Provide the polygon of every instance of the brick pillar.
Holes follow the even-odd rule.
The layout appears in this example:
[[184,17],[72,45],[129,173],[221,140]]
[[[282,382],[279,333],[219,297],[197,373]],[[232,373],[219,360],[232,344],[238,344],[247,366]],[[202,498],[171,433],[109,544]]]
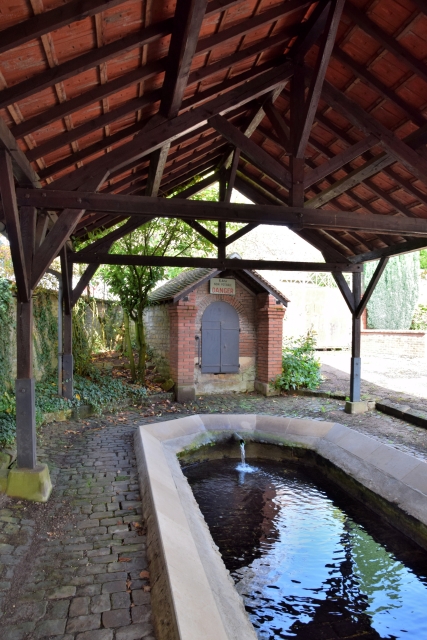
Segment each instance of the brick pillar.
[[270,382],[282,373],[282,349],[283,327],[283,320],[286,308],[281,304],[277,304],[274,297],[266,293],[262,293],[257,295],[257,377],[255,381],[255,390],[267,396],[279,394],[276,390],[270,387]]
[[195,302],[197,294],[193,293],[187,296],[188,300],[181,300],[169,306],[170,322],[170,360],[171,376],[175,383],[175,393],[177,402],[183,402],[195,400],[194,360],[195,354],[195,336],[196,332],[195,323],[197,308]]

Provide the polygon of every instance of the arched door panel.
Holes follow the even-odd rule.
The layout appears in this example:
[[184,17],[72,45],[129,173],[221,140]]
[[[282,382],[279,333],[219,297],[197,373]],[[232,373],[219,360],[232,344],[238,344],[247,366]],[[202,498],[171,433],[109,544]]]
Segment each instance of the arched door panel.
[[230,304],[220,301],[209,304],[202,317],[202,360],[201,369],[202,373],[235,373],[239,371],[239,321],[237,312]]

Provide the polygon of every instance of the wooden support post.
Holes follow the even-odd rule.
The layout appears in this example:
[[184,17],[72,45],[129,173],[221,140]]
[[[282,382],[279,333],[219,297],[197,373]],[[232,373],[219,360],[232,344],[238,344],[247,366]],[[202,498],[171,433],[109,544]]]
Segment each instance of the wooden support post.
[[63,279],[64,302],[63,319],[63,336],[62,375],[62,395],[70,401],[73,397],[73,364],[72,341],[72,306],[71,302],[72,282],[72,264],[68,264],[67,258],[64,248],[61,254],[61,268]]
[[[226,256],[226,221],[218,221],[218,259],[224,260]],[[227,189],[227,185],[225,172],[221,172],[219,182],[219,201],[224,202],[226,198]]]
[[33,302],[31,296],[27,302],[17,301],[17,377],[15,385],[16,395],[16,429],[17,451],[17,467],[34,469],[36,465],[36,433],[35,410],[35,383],[33,375]]
[[[361,351],[361,318],[354,312],[352,315],[352,344],[351,361],[350,384],[350,402],[360,402],[361,371],[361,359],[360,355]],[[353,288],[354,308],[357,309],[361,299],[361,272],[353,272]]]

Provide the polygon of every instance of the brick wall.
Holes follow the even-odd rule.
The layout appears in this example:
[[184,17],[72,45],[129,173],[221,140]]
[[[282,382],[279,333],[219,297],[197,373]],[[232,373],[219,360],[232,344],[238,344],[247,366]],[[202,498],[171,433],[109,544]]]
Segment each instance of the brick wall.
[[277,305],[274,297],[266,293],[257,296],[257,371],[257,379],[260,383],[267,384],[281,373],[282,369],[282,350],[283,328],[283,320],[285,312],[285,308],[281,305]]
[[422,358],[427,357],[427,333],[422,331],[377,330],[363,330],[361,333],[361,356],[376,355],[395,355],[413,358]]
[[146,309],[144,313],[144,323],[147,343],[154,352],[154,360],[159,374],[168,378],[170,375],[169,352],[170,346],[170,320],[167,305],[155,305]]
[[188,301],[181,300],[174,304],[167,305],[170,319],[170,350],[169,348],[171,377],[175,382],[176,387],[189,387],[194,386],[194,362],[195,320],[197,311],[196,302],[196,295],[194,292],[188,296]]

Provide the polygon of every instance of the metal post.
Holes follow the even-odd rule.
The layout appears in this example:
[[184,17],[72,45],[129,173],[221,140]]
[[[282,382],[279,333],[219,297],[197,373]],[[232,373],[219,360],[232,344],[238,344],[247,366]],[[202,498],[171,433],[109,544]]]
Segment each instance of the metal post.
[[17,302],[17,377],[15,385],[16,395],[16,420],[17,464],[19,468],[35,469],[36,465],[36,432],[35,409],[35,383],[33,375],[33,347],[32,343],[33,331],[33,302],[30,294],[29,302]]
[[[353,312],[352,319],[352,347],[351,360],[350,383],[350,402],[360,402],[361,371],[361,359],[360,355],[361,339],[361,318],[356,318]],[[353,272],[353,287],[354,307],[356,310],[361,299],[361,272]]]

